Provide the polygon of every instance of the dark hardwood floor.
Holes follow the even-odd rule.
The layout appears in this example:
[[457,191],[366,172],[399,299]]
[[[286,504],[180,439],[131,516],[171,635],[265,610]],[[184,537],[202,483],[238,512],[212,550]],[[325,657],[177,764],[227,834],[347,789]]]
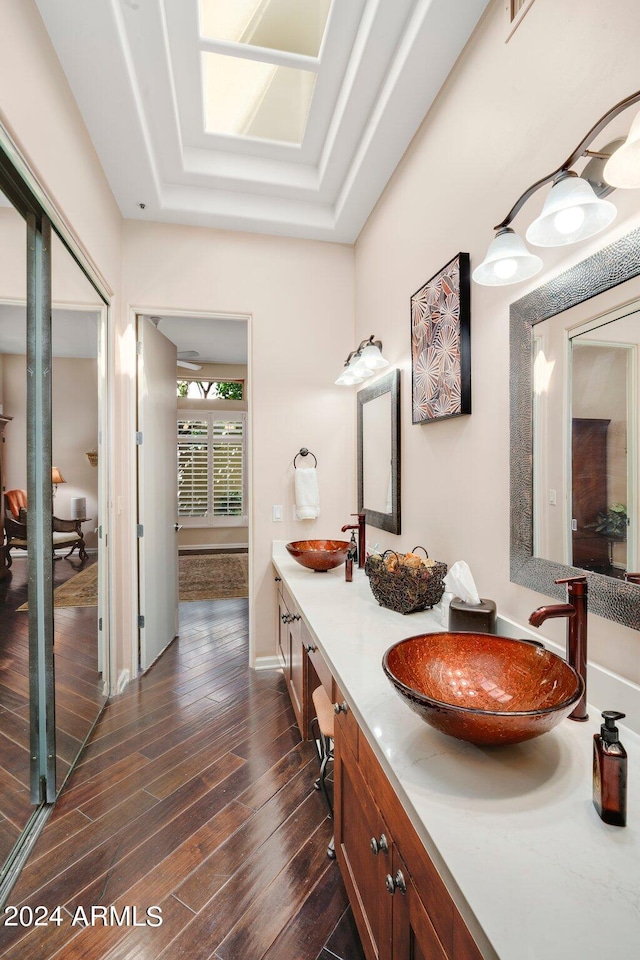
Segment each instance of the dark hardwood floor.
[[[16,555],[8,577],[0,581],[0,864],[4,862],[33,811],[29,794],[29,702],[28,611],[19,609],[27,600],[27,557]],[[90,730],[104,701],[101,677],[97,669],[97,607],[54,608],[54,645],[56,710],[57,785],[61,785]],[[82,563],[75,556],[67,560],[63,558],[54,563],[54,589],[91,565],[91,560]]]
[[[312,788],[318,771],[313,745],[301,741],[280,671],[255,672],[248,668],[247,600],[182,603],[180,636],[146,675],[108,705],[10,897],[11,906],[61,907],[61,924],[34,928],[0,926],[0,957],[15,960],[179,960],[364,960],[337,864],[325,855],[333,830],[321,794]],[[91,921],[91,907],[115,908],[112,913],[94,913],[94,925],[85,929],[79,907]],[[151,906],[162,909],[162,925],[147,925]]]

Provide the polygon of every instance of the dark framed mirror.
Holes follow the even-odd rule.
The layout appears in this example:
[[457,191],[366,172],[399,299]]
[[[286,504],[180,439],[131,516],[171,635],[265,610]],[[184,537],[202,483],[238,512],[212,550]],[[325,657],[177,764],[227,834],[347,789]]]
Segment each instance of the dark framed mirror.
[[[536,473],[535,455],[540,456],[540,437],[534,438],[534,339],[537,325],[640,275],[640,229],[636,229],[514,302],[510,309],[510,496],[511,514],[510,539],[510,580],[549,596],[564,597],[564,587],[554,583],[555,579],[583,574],[589,578],[589,608],[598,615],[634,629],[640,629],[640,587],[615,577],[537,556],[534,522],[534,477]],[[620,304],[626,299],[621,291]],[[593,314],[599,312],[594,303]]]
[[357,392],[357,427],[358,512],[365,513],[367,524],[399,535],[401,530],[400,473],[400,371],[396,369]]

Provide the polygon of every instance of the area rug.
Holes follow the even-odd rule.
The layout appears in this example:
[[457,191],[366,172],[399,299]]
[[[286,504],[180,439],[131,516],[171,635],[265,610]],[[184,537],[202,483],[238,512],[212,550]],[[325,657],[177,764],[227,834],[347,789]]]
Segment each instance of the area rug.
[[[210,554],[179,557],[179,598],[180,602],[248,597],[248,556],[245,552],[229,554]],[[93,563],[54,590],[54,607],[84,607],[97,605],[98,575],[98,563]],[[23,611],[29,609],[26,603],[17,609]]]
[[[82,607],[97,606],[98,598],[98,563],[94,562],[55,589],[53,595],[53,601],[54,607]],[[25,603],[17,609],[21,611],[28,610],[28,603]]]
[[248,598],[248,553],[231,553],[227,554],[210,554],[190,556],[179,556],[179,598],[181,602],[191,601],[237,598]]

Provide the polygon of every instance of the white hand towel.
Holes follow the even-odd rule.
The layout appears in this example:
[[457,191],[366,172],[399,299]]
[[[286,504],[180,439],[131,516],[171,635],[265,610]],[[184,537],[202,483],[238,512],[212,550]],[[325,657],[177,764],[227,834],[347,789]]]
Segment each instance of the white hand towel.
[[320,501],[316,467],[304,468],[300,467],[295,470],[295,483],[296,511],[299,519],[314,519],[320,516]]

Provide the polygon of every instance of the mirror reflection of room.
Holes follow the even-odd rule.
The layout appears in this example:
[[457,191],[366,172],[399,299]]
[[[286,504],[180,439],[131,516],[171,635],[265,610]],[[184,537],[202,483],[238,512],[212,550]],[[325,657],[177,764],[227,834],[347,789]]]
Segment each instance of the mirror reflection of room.
[[391,484],[392,480],[391,419],[391,393],[385,393],[363,405],[363,462],[364,484],[364,502],[367,508],[387,515],[392,512],[392,493]]
[[101,301],[90,283],[60,241],[54,236],[52,244],[52,349],[52,465],[54,532],[54,654],[56,717],[56,787],[60,788],[92,727],[105,700],[99,625],[101,610],[99,605],[101,554],[98,532],[101,519],[99,500],[99,337]]
[[[102,303],[74,260],[54,236],[52,243],[52,351],[51,406],[53,523],[54,676],[56,731],[56,786],[59,790],[91,729],[104,702],[104,666],[99,648],[98,564],[99,550],[99,472],[98,467],[99,431],[98,348]],[[29,476],[26,347],[26,225],[22,217],[8,205],[0,204],[0,360],[0,486],[2,490],[2,537],[0,541],[0,845],[0,865],[6,861],[34,812],[30,791],[30,745],[31,731],[30,676],[35,670],[29,650],[29,603],[38,600],[29,592]]]
[[638,457],[637,431],[638,391],[637,362],[638,344],[638,311],[628,306],[568,328],[559,316],[534,327],[534,427],[535,555],[618,579],[637,566],[638,523],[637,502]]
[[22,395],[25,391],[25,343],[24,304],[26,293],[26,223],[1,194],[0,196],[0,366],[0,652],[0,864],[4,863],[31,815],[29,745],[29,673],[28,644],[23,615],[16,611],[26,599],[26,563],[19,558],[10,566],[12,559],[6,548],[7,525],[5,492],[12,489],[14,478],[11,448],[21,463],[26,463],[26,446],[24,413],[16,402],[15,386]]

